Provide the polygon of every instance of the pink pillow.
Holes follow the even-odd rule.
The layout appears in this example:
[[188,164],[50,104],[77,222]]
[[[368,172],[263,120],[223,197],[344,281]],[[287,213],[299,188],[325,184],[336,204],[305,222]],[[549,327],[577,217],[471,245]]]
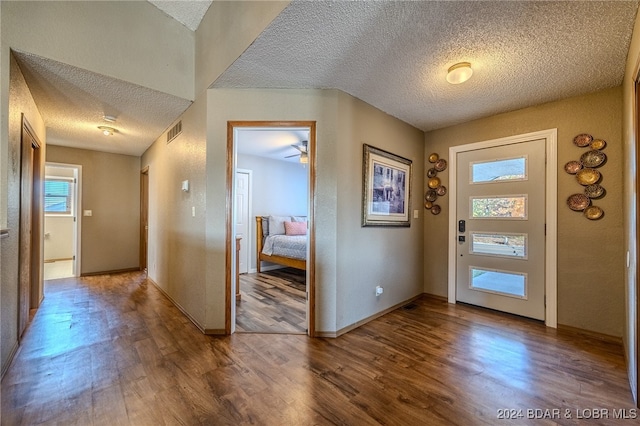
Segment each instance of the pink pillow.
[[285,231],[285,235],[290,235],[288,236],[297,235],[307,235],[307,221],[301,222],[293,222],[285,221],[284,224]]

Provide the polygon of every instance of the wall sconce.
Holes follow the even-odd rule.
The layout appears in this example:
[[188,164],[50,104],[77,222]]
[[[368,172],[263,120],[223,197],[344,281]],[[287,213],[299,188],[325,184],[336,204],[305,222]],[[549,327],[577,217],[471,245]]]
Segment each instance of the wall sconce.
[[446,79],[450,84],[459,84],[464,82],[468,80],[472,75],[473,71],[469,62],[461,62],[451,66],[448,70],[448,73]]
[[114,128],[106,126],[98,126],[98,128],[105,136],[109,136],[113,135],[116,131]]

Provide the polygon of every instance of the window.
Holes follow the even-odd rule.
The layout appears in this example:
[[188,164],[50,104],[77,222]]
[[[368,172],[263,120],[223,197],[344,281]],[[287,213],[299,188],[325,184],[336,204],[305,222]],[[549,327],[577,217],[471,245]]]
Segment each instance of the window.
[[527,259],[527,234],[509,233],[493,233],[471,232],[470,254],[503,257],[512,258]]
[[73,188],[72,186],[74,182],[72,179],[54,178],[48,178],[45,180],[44,209],[46,214],[55,215],[72,215],[73,195]]
[[471,183],[488,183],[504,181],[527,180],[527,156],[482,162],[474,162],[470,163],[471,173]]
[[470,219],[527,219],[527,195],[510,195],[512,196],[492,197],[470,197]]
[[523,299],[527,299],[527,274],[515,272],[492,270],[476,267],[470,267],[470,289]]

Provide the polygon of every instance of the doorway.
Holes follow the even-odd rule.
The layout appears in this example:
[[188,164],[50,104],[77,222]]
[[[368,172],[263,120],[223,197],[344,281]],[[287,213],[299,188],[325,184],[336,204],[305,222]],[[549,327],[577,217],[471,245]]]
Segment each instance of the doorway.
[[[228,139],[227,186],[229,199],[235,201],[228,206],[227,221],[227,316],[226,327],[227,333],[242,332],[313,334],[315,325],[314,316],[315,303],[313,210],[314,184],[315,122],[230,122],[228,126]],[[268,228],[269,218],[274,225],[270,235],[279,233],[275,231],[280,223],[297,229],[303,242],[301,259],[287,258],[274,254],[265,262],[259,246],[265,241],[256,234]],[[254,328],[245,321],[248,312],[257,312]],[[247,272],[241,275],[243,259],[248,259]],[[260,313],[258,300],[267,309]],[[247,148],[245,141],[249,138],[251,146]],[[250,253],[244,257],[243,247]],[[297,308],[292,310],[290,303],[296,304]]]
[[46,162],[45,167],[44,198],[44,236],[43,240],[44,250],[44,280],[50,280],[80,276],[80,219],[79,210],[81,166],[79,165]]
[[449,264],[449,303],[464,302],[542,320],[550,327],[557,327],[556,294],[556,232],[557,212],[556,129],[449,148],[450,169]]
[[149,220],[148,216],[149,208],[149,168],[148,166],[141,170],[140,181],[140,261],[139,259],[140,266],[140,270],[147,274],[148,274],[148,227]]
[[20,209],[19,254],[18,322],[18,335],[20,339],[29,320],[29,311],[38,307],[43,296],[42,282],[41,249],[42,215],[42,155],[41,144],[27,119],[23,115],[22,120],[21,149],[21,168]]

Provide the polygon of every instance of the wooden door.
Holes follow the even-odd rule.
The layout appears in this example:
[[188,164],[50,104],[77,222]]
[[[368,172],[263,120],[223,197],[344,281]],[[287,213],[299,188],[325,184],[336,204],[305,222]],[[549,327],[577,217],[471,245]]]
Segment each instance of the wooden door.
[[149,182],[149,168],[147,167],[141,171],[140,192],[141,201],[140,214],[140,270],[148,273],[147,261],[148,257],[148,204]]
[[41,262],[40,251],[40,213],[41,204],[39,200],[41,196],[40,183],[41,179],[40,166],[40,144],[27,121],[23,116],[23,123],[21,145],[21,174],[20,207],[19,256],[19,271],[20,276],[18,294],[18,336],[22,335],[28,322],[30,308],[35,308],[39,305],[41,292],[40,285],[40,266]]

